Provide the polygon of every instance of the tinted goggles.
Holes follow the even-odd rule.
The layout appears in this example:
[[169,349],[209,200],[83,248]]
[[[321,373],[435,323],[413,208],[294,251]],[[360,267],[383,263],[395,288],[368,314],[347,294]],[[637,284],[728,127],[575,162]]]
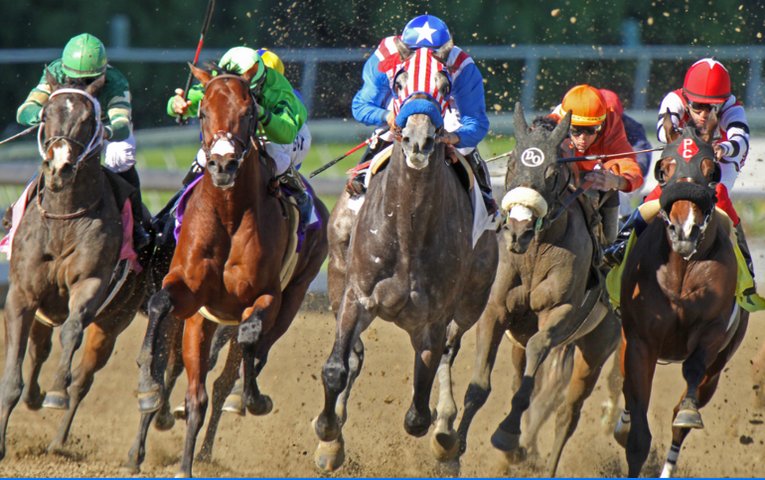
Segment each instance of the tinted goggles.
[[591,136],[596,134],[600,132],[602,128],[602,123],[601,125],[591,126],[572,126],[569,131],[570,136],[575,137],[583,135]]

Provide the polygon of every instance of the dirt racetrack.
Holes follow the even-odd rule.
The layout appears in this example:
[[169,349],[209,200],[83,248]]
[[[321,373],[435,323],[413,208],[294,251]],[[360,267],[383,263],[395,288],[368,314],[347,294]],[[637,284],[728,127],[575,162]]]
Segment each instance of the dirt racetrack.
[[[275,346],[259,383],[274,402],[274,412],[264,417],[224,415],[217,437],[212,463],[195,463],[196,476],[318,476],[312,458],[317,441],[310,424],[324,402],[319,372],[333,341],[334,321],[330,313],[301,311],[290,330]],[[48,455],[45,451],[63,414],[47,410],[32,413],[22,403],[14,410],[9,427],[7,458],[0,463],[0,476],[117,476],[135,435],[139,416],[134,392],[137,382],[136,354],[146,321],[140,314],[118,341],[116,351],[108,365],[97,375],[94,387],[79,409],[65,453]],[[413,353],[404,332],[378,318],[365,334],[366,362],[349,402],[349,419],[344,429],[347,461],[335,476],[439,476],[429,449],[429,438],[411,438],[403,431],[403,419],[410,402]],[[706,428],[691,433],[680,454],[678,476],[765,476],[765,416],[753,408],[749,361],[765,338],[765,313],[753,316],[746,339],[721,380],[716,397],[702,412]],[[606,394],[603,374],[595,392],[585,405],[581,423],[563,453],[559,476],[622,476],[627,473],[624,452],[601,427],[600,413]],[[462,463],[461,476],[491,476],[499,474],[489,436],[509,408],[510,384],[509,345],[504,341],[493,377],[493,391],[485,407],[476,416]],[[678,365],[657,367],[650,415],[654,444],[643,475],[658,475],[670,442],[670,413],[684,386]],[[172,477],[177,471],[186,426],[178,424],[169,432],[150,430],[143,475]],[[472,371],[474,331],[467,334],[454,369],[455,394],[459,407]],[[58,356],[57,345],[42,374],[42,388],[50,387],[50,375]],[[543,430],[541,450],[546,457],[551,441],[552,421]],[[526,466],[511,471],[512,476],[540,476],[541,470]],[[173,396],[174,405],[182,399],[186,381],[181,381]]]

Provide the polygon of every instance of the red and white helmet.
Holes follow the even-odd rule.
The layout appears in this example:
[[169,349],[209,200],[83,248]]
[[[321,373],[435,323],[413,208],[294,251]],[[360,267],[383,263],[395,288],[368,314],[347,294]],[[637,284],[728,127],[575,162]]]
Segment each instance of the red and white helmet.
[[731,94],[731,85],[729,73],[725,67],[718,61],[713,58],[704,58],[694,63],[688,70],[686,74],[683,86],[683,92],[689,101],[707,104],[719,104],[725,102]]

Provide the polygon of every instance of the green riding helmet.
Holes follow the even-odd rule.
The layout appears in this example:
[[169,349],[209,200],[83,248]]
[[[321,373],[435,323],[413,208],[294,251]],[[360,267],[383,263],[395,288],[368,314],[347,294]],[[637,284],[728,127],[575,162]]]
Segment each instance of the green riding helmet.
[[246,47],[240,46],[229,49],[221,58],[219,62],[219,67],[225,70],[232,71],[242,75],[256,64],[258,64],[258,68],[255,74],[251,80],[251,85],[257,85],[265,75],[266,68],[262,59],[256,50]]
[[70,39],[64,48],[62,56],[62,70],[64,74],[71,78],[83,78],[94,77],[103,74],[107,67],[107,59],[105,47],[99,39],[92,35],[87,33],[83,33]]

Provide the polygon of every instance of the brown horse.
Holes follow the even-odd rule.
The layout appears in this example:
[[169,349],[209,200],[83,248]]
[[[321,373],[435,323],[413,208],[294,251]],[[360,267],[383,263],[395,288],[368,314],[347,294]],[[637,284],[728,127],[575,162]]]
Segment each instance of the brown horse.
[[[503,208],[508,213],[500,237],[500,263],[488,303],[477,324],[476,368],[465,396],[465,410],[459,429],[463,452],[466,447],[468,430],[474,416],[487,399],[491,389],[490,376],[504,332],[508,331],[513,341],[513,358],[518,376],[510,413],[500,424],[491,438],[492,445],[503,453],[506,460],[512,464],[526,458],[526,446],[521,446],[521,415],[530,407],[539,368],[551,352],[561,360],[561,367],[574,356],[567,373],[553,374],[563,378],[570,378],[564,401],[558,409],[555,441],[547,475],[554,475],[565,444],[576,428],[583,403],[592,391],[604,363],[617,346],[619,335],[618,321],[601,299],[603,290],[599,272],[592,267],[594,243],[589,232],[587,214],[576,198],[580,191],[570,192],[572,172],[567,165],[558,163],[559,145],[568,133],[570,118],[569,114],[551,131],[540,127],[529,129],[521,106],[517,103],[514,120],[517,145],[508,163],[506,182],[507,194],[503,200]],[[531,421],[531,444],[547,412],[557,405],[550,399],[537,394],[534,405]],[[556,352],[556,347],[568,350]]]
[[[349,199],[346,193],[334,210],[331,223],[330,298],[337,315],[336,337],[332,351],[322,370],[325,398],[324,408],[313,424],[320,442],[315,454],[316,465],[322,470],[331,471],[340,467],[345,459],[342,430],[347,414],[346,406],[352,385],[362,366],[364,349],[360,336],[376,316],[393,322],[408,333],[415,353],[413,399],[404,421],[404,428],[411,436],[424,436],[435,423],[431,447],[438,460],[449,460],[456,456],[459,444],[453,425],[457,410],[452,394],[450,369],[459,348],[462,334],[473,325],[485,304],[496,267],[497,247],[494,231],[484,231],[474,244],[472,232],[473,214],[470,198],[446,158],[444,145],[435,141],[443,122],[440,111],[433,111],[434,98],[420,93],[411,96],[401,112],[410,107],[420,112],[398,116],[405,121],[400,140],[395,141],[388,167],[372,178],[364,202],[356,216],[346,210]],[[446,93],[447,78],[434,61],[444,54],[423,49],[413,54],[400,45],[401,59],[422,54],[439,92]],[[432,386],[437,372],[440,388],[436,419],[432,419],[429,402]],[[400,93],[410,77],[405,66],[396,77],[395,90]]]
[[[50,452],[60,449],[67,438],[76,410],[92,385],[95,373],[104,367],[114,347],[116,339],[134,317],[145,295],[145,270],[139,274],[130,270],[119,289],[110,293],[110,282],[119,258],[123,235],[121,215],[110,181],[100,165],[103,134],[99,105],[95,96],[104,83],[102,78],[83,88],[62,88],[49,73],[46,79],[53,90],[43,110],[43,118],[38,135],[42,164],[35,200],[25,212],[14,238],[10,267],[10,286],[5,307],[6,361],[1,390],[2,404],[0,411],[0,459],[5,455],[6,429],[10,414],[20,397],[33,411],[42,407],[67,410],[57,435],[48,448]],[[50,355],[52,329],[60,325],[62,352],[51,389],[46,395],[41,391],[38,380],[42,364]],[[28,339],[30,349],[31,371],[25,388],[22,379],[22,366]],[[79,366],[72,372],[73,356],[84,337],[85,341]]]
[[[210,72],[191,66],[194,76],[205,85],[205,96],[200,107],[203,148],[208,157],[205,174],[189,199],[175,253],[162,288],[149,302],[149,324],[140,357],[139,406],[143,412],[152,413],[161,406],[165,363],[164,334],[173,327],[172,315],[185,320],[183,339],[183,361],[188,379],[186,406],[187,435],[179,475],[190,476],[196,438],[204,420],[208,399],[205,387],[211,343],[217,324],[205,319],[211,317],[238,325],[237,348],[241,348],[244,377],[244,401],[248,411],[256,415],[266,414],[272,410],[272,400],[259,391],[256,378],[266,363],[269,350],[288,328],[297,312],[312,279],[316,276],[327,253],[326,228],[327,210],[317,201],[321,227],[307,230],[291,277],[282,278],[283,260],[295,253],[289,249],[291,231],[287,213],[290,205],[276,197],[269,188],[273,175],[273,162],[262,155],[256,137],[257,104],[250,89],[250,80],[256,72],[257,65],[240,76],[226,73],[212,77]],[[213,412],[219,412],[236,376],[228,374],[214,383]],[[235,367],[240,363],[235,354],[232,361]],[[237,368],[226,368],[226,372],[236,372]]]
[[672,444],[662,472],[663,478],[673,475],[682,443],[692,428],[704,428],[699,409],[708,403],[715,391],[723,369],[742,341],[748,322],[748,312],[738,307],[735,296],[737,265],[730,239],[732,225],[729,219],[715,209],[714,184],[717,170],[712,147],[691,128],[686,128],[678,138],[665,147],[658,167],[666,181],[660,201],[662,221],[653,221],[638,238],[631,254],[626,258],[621,287],[621,313],[624,333],[623,358],[625,409],[615,431],[616,438],[625,447],[630,477],[638,476],[650,450],[651,438],[647,415],[655,366],[658,360],[682,362],[686,389],[674,411]]

